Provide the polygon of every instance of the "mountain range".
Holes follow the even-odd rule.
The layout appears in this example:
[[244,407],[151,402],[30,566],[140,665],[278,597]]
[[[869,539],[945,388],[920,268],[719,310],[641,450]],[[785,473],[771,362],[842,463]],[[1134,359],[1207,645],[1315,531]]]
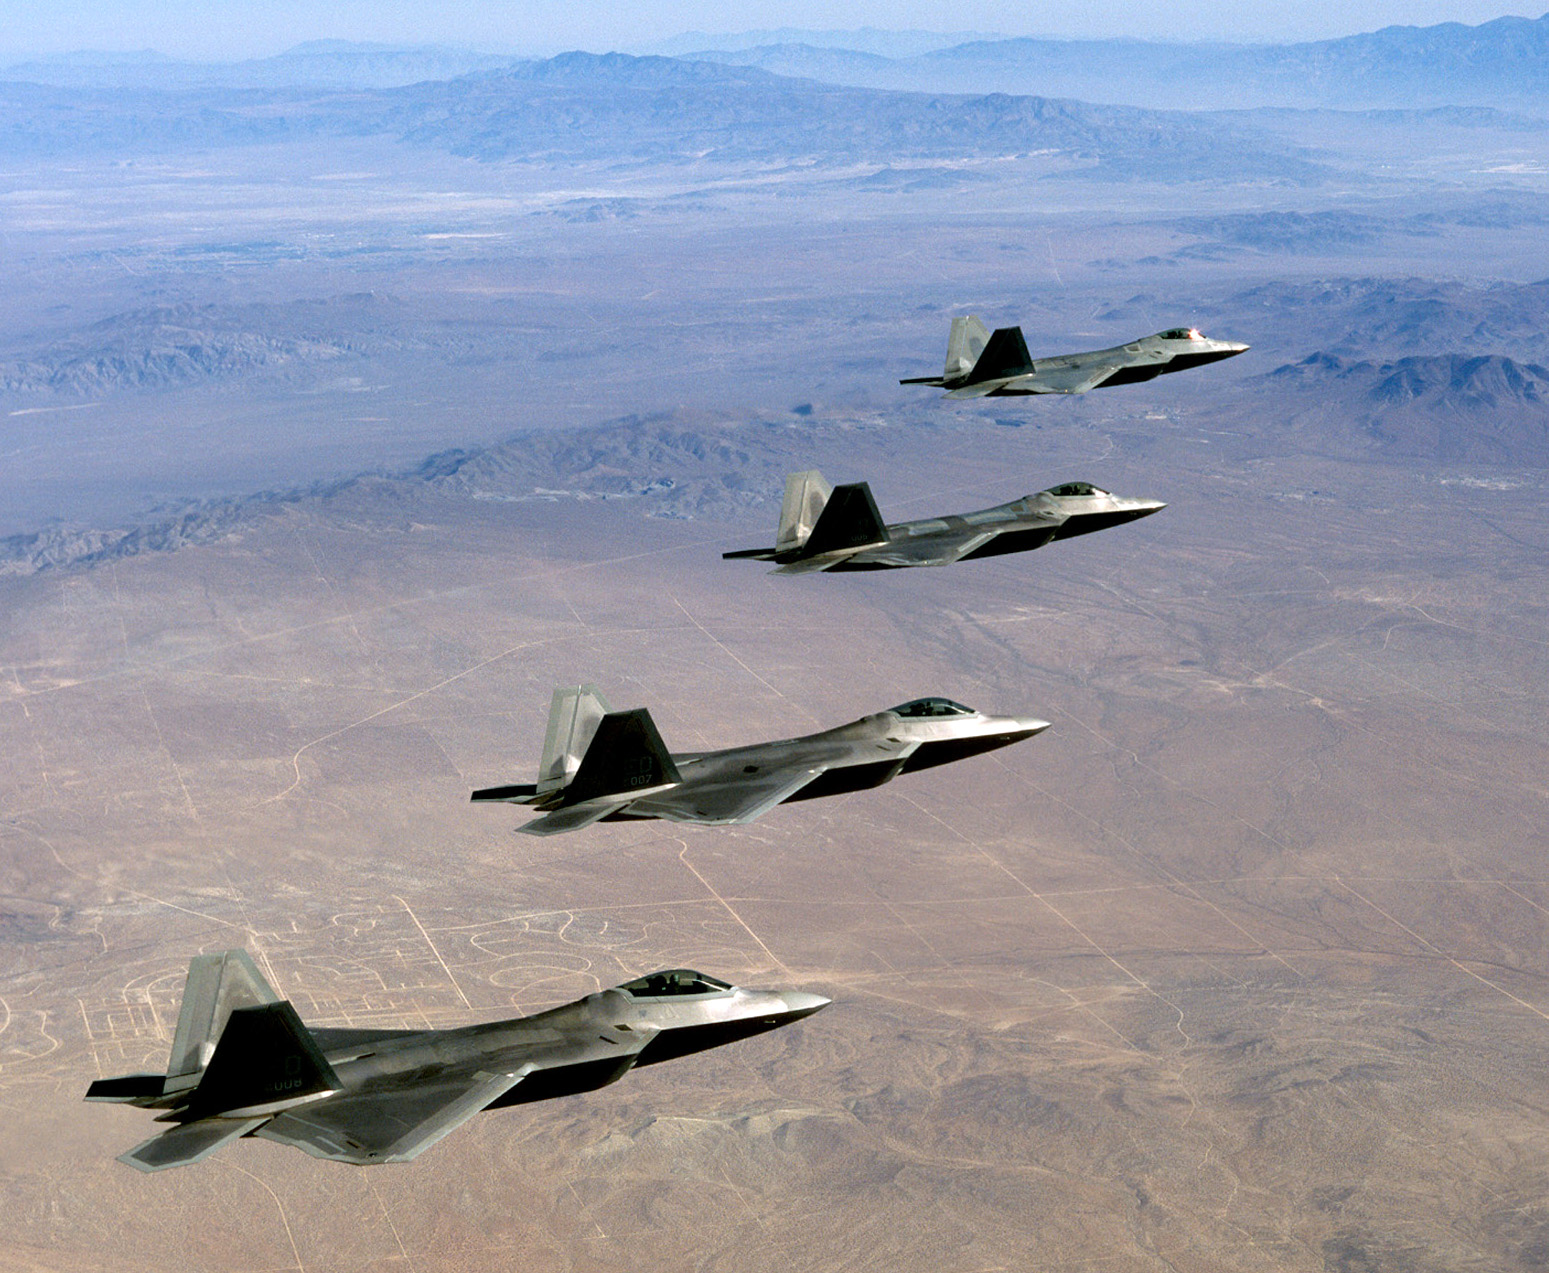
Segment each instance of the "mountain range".
[[1549,16],[1537,18],[1504,17],[1479,25],[1394,26],[1338,39],[1291,44],[1249,45],[1103,40],[1010,39],[974,41],[903,57],[886,57],[872,51],[775,42],[748,49],[705,49],[687,56],[842,84],[936,92],[1029,93],[1152,107],[1225,108],[1276,107],[1361,109],[1475,105],[1542,111],[1549,109]]
[[1319,351],[1298,362],[1280,367],[1262,378],[1267,388],[1290,391],[1288,416],[1315,432],[1356,437],[1374,446],[1381,454],[1438,463],[1469,463],[1537,469],[1549,466],[1549,367],[1496,355],[1415,355],[1386,361],[1349,359]]
[[572,53],[446,81],[354,91],[69,88],[18,82],[0,83],[0,153],[17,159],[89,154],[130,155],[323,138],[380,136],[484,161],[527,159],[570,162],[601,158],[639,162],[895,162],[901,159],[1038,157],[1123,178],[1301,180],[1321,171],[1294,146],[1244,125],[1179,111],[1150,111],[1039,97],[945,95],[835,86],[785,78],[754,68],[657,57]]
[[[933,93],[1068,98],[1150,108],[1203,110],[1267,107],[1364,109],[1478,105],[1542,112],[1549,108],[1549,19],[1503,17],[1477,25],[1394,26],[1331,40],[1264,45],[1107,39],[1008,38],[967,32],[775,29],[730,36],[690,33],[652,45],[651,54],[760,69],[776,75],[850,87]],[[319,39],[268,57],[220,63],[190,62],[153,53],[78,53],[36,58],[0,68],[0,80],[86,89],[333,89],[382,89],[542,64],[511,53],[446,46],[401,46]]]

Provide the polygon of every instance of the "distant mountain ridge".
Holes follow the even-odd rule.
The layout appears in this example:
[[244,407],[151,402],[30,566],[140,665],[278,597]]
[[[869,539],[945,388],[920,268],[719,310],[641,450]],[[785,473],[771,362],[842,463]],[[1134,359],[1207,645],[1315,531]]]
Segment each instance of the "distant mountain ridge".
[[1431,356],[1476,356],[1511,349],[1520,363],[1549,360],[1549,279],[1524,284],[1498,283],[1482,286],[1450,281],[1408,278],[1355,277],[1310,281],[1275,281],[1258,284],[1224,298],[1213,311],[1224,322],[1230,317],[1247,326],[1246,340],[1263,339],[1255,328],[1257,313],[1280,314],[1281,331],[1288,315],[1296,315],[1306,342],[1301,346],[1351,363],[1390,362],[1389,350]]
[[1266,384],[1295,392],[1312,403],[1311,417],[1332,431],[1354,426],[1386,453],[1430,461],[1488,463],[1522,467],[1549,467],[1549,367],[1496,355],[1417,355],[1389,361],[1351,360],[1320,351],[1261,377]]
[[1536,19],[1504,17],[1475,26],[1447,23],[1427,27],[1397,26],[1332,40],[1276,45],[1166,44],[1134,40],[1057,40],[1026,38],[971,42],[903,58],[801,44],[779,44],[739,50],[709,49],[685,55],[851,85],[924,91],[1032,93],[1155,108],[1236,109],[1271,106],[1361,109],[1473,105],[1549,111],[1549,16]]
[[[881,472],[898,445],[896,430],[993,428],[986,418],[901,418],[891,411],[815,417],[797,413],[744,418],[680,410],[651,416],[630,416],[572,430],[528,429],[492,445],[442,451],[400,471],[370,473],[309,487],[173,505],[112,528],[57,526],[0,539],[0,575],[29,575],[48,570],[87,567],[131,556],[212,542],[308,500],[398,501],[407,492],[429,492],[446,500],[492,503],[635,501],[642,516],[723,519],[755,506],[777,503],[785,474],[805,465],[859,473]],[[1418,462],[1431,473],[1438,462],[1549,471],[1549,367],[1496,355],[1437,354],[1378,361],[1319,352],[1246,382],[1252,405],[1240,418],[1259,421],[1249,449]],[[1147,446],[1154,426],[1147,425],[1139,441]]]
[[198,89],[274,89],[297,88],[348,89],[385,88],[432,80],[443,80],[509,65],[524,60],[514,55],[501,55],[440,46],[396,46],[321,39],[299,45],[274,56],[223,63],[187,62],[149,51],[127,54],[69,54],[0,66],[0,80],[20,81],[68,88],[182,91]]
[[[338,365],[386,349],[402,350],[409,342],[394,326],[402,307],[390,299],[366,292],[320,300],[273,304],[161,306],[112,315],[71,336],[14,352],[10,359],[0,358],[0,392],[32,399],[99,396],[108,393],[165,389],[249,378],[292,379],[313,374],[320,364]],[[345,335],[337,329],[341,316],[352,325]]]
[[909,57],[970,42],[1006,39],[1006,35],[981,32],[940,32],[912,29],[888,30],[871,27],[847,29],[816,29],[787,27],[726,34],[688,32],[634,51],[665,56],[678,56],[706,50],[736,51],[779,45],[800,44],[815,48],[838,49],[889,58]]
[[54,158],[74,154],[152,154],[198,146],[244,145],[341,136],[382,135],[484,161],[608,159],[657,162],[894,162],[901,159],[1042,157],[1050,163],[1096,168],[1119,178],[1303,180],[1322,172],[1291,145],[1243,126],[1181,112],[1155,112],[1038,97],[950,96],[841,87],[785,78],[754,68],[666,58],[573,53],[445,81],[344,92],[190,90],[186,92],[108,91],[0,82],[0,155]]
[[743,421],[688,410],[650,416],[630,416],[571,431],[527,430],[489,446],[440,452],[407,469],[225,499],[193,500],[153,511],[117,527],[52,526],[33,533],[0,537],[0,576],[81,567],[218,540],[304,501],[354,495],[367,498],[409,488],[429,489],[450,499],[494,502],[646,500],[652,515],[679,518],[719,515],[777,497],[786,472],[838,440],[852,458],[858,437],[884,438],[883,426],[866,421],[810,422],[801,418]]
[[[1507,16],[1476,25],[1395,26],[1330,40],[1279,44],[1167,43],[1134,39],[1059,39],[883,30],[817,31],[788,28],[726,36],[683,36],[655,43],[650,55],[760,69],[775,75],[850,87],[968,95],[1004,94],[1081,100],[1155,109],[1209,110],[1266,107],[1365,109],[1482,106],[1549,113],[1549,13],[1537,19]],[[385,89],[558,60],[435,45],[402,46],[323,40],[302,44],[270,57],[219,63],[184,62],[150,51],[121,54],[78,52],[0,66],[0,79],[78,89]]]

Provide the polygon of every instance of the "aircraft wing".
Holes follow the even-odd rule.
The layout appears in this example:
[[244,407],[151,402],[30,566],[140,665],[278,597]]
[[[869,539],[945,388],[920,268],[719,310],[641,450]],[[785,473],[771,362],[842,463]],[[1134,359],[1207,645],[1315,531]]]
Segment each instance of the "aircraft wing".
[[[839,565],[839,569],[861,566],[870,568],[949,565],[990,541],[1003,530],[995,527],[914,536],[900,539],[878,547],[858,552]],[[1008,525],[1003,529],[1015,529],[1019,527]]]
[[1036,370],[1026,381],[1015,386],[1019,390],[1043,393],[1082,394],[1103,383],[1120,369],[1120,363],[1113,361],[1091,364],[1081,364]]
[[382,1080],[370,1087],[288,1110],[251,1134],[302,1149],[316,1157],[363,1165],[411,1160],[538,1071],[602,1061],[615,1062],[623,1072],[659,1031],[643,1022],[622,1033],[572,1035],[488,1058],[488,1068],[474,1069],[471,1064],[427,1079]]
[[630,811],[673,821],[718,825],[750,822],[785,800],[822,774],[828,766],[812,765],[800,769],[770,768],[753,774],[733,775],[706,781],[688,781],[669,793],[637,801]]
[[1039,367],[1030,373],[1012,378],[984,382],[949,391],[948,398],[972,398],[996,395],[1006,396],[1019,395],[1055,394],[1073,395],[1085,393],[1106,381],[1120,369],[1121,364],[1115,361]]
[[262,1138],[299,1148],[316,1157],[363,1165],[410,1160],[517,1085],[534,1067],[529,1063],[503,1074],[480,1071],[437,1079],[410,1087],[397,1086],[347,1094],[282,1113],[252,1134]]
[[1007,525],[902,537],[877,546],[847,552],[826,554],[793,562],[776,568],[770,573],[795,574],[832,571],[836,572],[932,565],[946,565],[959,560],[1006,530],[1021,528],[1014,525]]

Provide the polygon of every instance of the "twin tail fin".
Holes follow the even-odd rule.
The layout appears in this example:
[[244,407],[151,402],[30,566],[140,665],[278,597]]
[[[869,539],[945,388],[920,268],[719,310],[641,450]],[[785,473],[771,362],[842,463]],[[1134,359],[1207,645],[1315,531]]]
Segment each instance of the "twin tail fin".
[[833,486],[816,469],[788,475],[775,546],[769,549],[752,549],[723,553],[724,558],[751,558],[790,564],[823,554],[887,543],[889,536],[867,482]]

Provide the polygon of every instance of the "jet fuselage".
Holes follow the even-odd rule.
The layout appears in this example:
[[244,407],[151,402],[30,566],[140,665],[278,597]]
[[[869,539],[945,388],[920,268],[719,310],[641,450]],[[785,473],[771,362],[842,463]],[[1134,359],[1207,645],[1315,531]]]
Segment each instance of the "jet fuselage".
[[752,777],[768,767],[791,771],[823,766],[824,772],[781,802],[789,803],[878,787],[901,773],[914,772],[1004,747],[1048,729],[1048,722],[1033,717],[991,716],[966,708],[957,716],[906,718],[889,709],[816,734],[717,751],[673,756],[685,787],[695,784],[715,785]]
[[618,1080],[631,1069],[683,1056],[769,1031],[815,1013],[830,1000],[803,991],[763,991],[730,986],[695,994],[652,995],[615,987],[531,1016],[457,1028],[404,1034],[398,1037],[330,1045],[330,1030],[316,1030],[324,1054],[347,1092],[385,1090],[466,1066],[472,1057],[483,1070],[499,1071],[519,1065],[538,1051],[564,1052],[576,1038],[613,1040],[622,1045],[627,1034],[646,1033],[648,1040],[638,1052],[619,1047],[620,1056],[587,1056],[572,1064],[556,1063],[537,1071],[485,1108],[494,1109],[593,1090]]
[[[1154,499],[1118,496],[1085,483],[1070,483],[975,512],[890,524],[886,528],[889,543],[983,529],[1006,527],[987,543],[965,554],[962,561],[1034,549],[1052,541],[1071,538],[1142,518],[1167,507],[1164,502]],[[845,570],[843,563],[831,569]],[[1023,522],[1026,530],[1014,529]]]
[[800,1020],[830,1003],[813,992],[744,989],[689,969],[664,970],[531,1016],[441,1030],[392,1030],[304,1026],[290,1001],[280,1000],[242,950],[194,958],[186,985],[168,1074],[134,1074],[93,1082],[85,1099],[161,1110],[157,1122],[173,1125],[119,1158],[144,1172],[197,1163],[231,1141],[253,1136],[302,1149],[313,1156],[361,1164],[408,1161],[480,1111],[588,1091],[613,1083],[637,1065],[653,1064],[743,1039]]
[[1031,358],[1020,327],[1001,328],[990,334],[975,315],[953,319],[944,371],[941,376],[905,378],[901,383],[932,385],[945,389],[949,398],[1054,394],[1083,394],[1094,388],[1136,383],[1228,358],[1248,350],[1247,344],[1210,338],[1193,328],[1175,328],[1104,349]]

